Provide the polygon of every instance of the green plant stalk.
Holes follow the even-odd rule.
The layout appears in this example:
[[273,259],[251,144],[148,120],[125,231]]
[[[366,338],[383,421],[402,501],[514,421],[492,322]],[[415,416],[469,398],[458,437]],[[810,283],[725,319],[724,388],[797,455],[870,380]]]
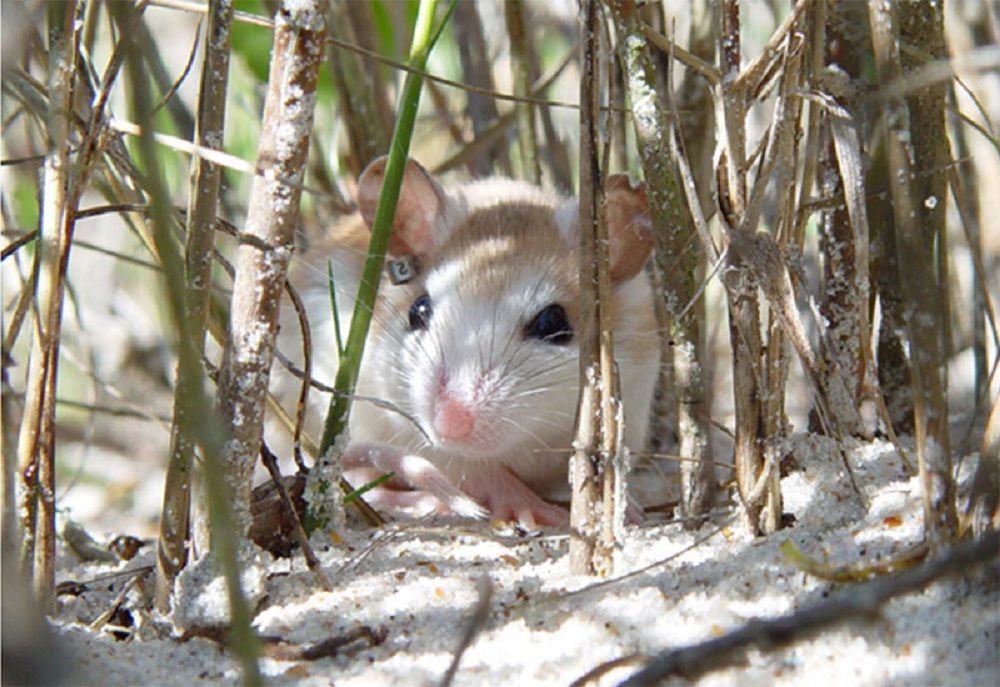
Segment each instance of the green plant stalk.
[[333,272],[333,265],[332,261],[328,261],[327,266],[329,293],[331,308],[331,314],[333,320],[338,359],[342,358],[344,353],[344,348],[339,316],[339,310],[336,298],[335,284]]
[[[335,391],[327,416],[320,446],[320,458],[325,455],[346,426],[351,406],[351,397],[355,391],[366,338],[369,330],[394,216],[419,104],[422,82],[421,77],[410,71],[406,77],[400,100],[400,110],[392,138],[384,180],[372,228],[368,254],[364,265],[344,354],[340,361],[335,382]],[[433,19],[438,0],[420,0],[408,64],[412,68],[423,71],[430,51],[440,31],[433,31]]]
[[395,472],[388,472],[371,481],[347,494],[343,498],[343,502],[347,504],[362,496],[366,493],[395,477]]

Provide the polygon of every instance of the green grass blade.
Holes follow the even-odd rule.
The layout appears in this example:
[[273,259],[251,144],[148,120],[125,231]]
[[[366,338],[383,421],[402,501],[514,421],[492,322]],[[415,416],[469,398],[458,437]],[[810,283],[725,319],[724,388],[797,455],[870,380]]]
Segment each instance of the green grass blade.
[[[391,143],[383,186],[375,214],[368,254],[363,270],[345,350],[338,368],[335,387],[340,393],[334,394],[327,416],[320,448],[321,456],[327,452],[346,425],[350,407],[350,397],[355,391],[360,364],[371,319],[404,171],[419,103],[422,79],[410,71],[406,77],[400,100],[399,112]],[[429,53],[440,30],[434,31],[433,20],[438,0],[421,0],[418,11],[408,64],[415,69],[424,70]]]

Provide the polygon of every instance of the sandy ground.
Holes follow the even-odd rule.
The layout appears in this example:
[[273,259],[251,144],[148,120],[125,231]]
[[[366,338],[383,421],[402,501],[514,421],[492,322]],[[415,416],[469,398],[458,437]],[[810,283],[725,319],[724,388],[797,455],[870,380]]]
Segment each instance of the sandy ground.
[[[337,590],[321,592],[300,558],[276,560],[264,553],[252,571],[263,577],[263,595],[254,624],[260,634],[309,646],[366,627],[384,640],[376,645],[364,638],[343,646],[336,656],[311,661],[263,659],[262,668],[270,685],[436,685],[446,671],[475,606],[482,577],[490,579],[494,592],[486,625],[463,657],[455,679],[456,685],[567,685],[605,661],[636,654],[650,654],[716,637],[753,619],[787,614],[846,586],[812,578],[797,570],[778,549],[788,539],[812,558],[838,564],[891,557],[920,540],[921,516],[918,478],[905,476],[890,444],[858,444],[849,455],[864,501],[850,489],[841,461],[827,439],[799,434],[791,443],[798,469],[782,479],[785,511],[795,517],[794,525],[769,538],[751,540],[731,512],[723,512],[692,532],[675,523],[653,522],[630,529],[615,578],[601,582],[567,573],[567,539],[551,532],[527,538],[486,526],[466,523],[400,521],[386,531],[348,530],[341,546],[328,545],[318,553]],[[785,649],[766,652],[751,651],[745,664],[710,673],[698,685],[1000,685],[1000,570],[995,563],[961,578],[950,578],[888,603],[879,617],[840,626]],[[126,596],[124,612],[98,630],[88,626],[109,608],[125,582],[111,579],[78,596],[61,596],[53,628],[66,663],[63,675],[72,684],[227,684],[239,682],[239,669],[231,654],[205,638],[183,641],[170,637],[170,624],[141,610],[142,596],[137,586]],[[121,564],[81,564],[65,551],[57,579],[81,582],[153,561],[148,547],[137,558]],[[596,684],[615,684],[636,668],[632,665],[607,672]],[[224,604],[221,585],[214,603]]]

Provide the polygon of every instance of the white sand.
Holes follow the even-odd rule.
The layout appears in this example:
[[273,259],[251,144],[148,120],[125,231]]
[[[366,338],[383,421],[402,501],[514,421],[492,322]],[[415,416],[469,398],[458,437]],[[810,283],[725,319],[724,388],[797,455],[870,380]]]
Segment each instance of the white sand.
[[[527,541],[468,523],[400,523],[393,537],[371,530],[345,532],[346,545],[318,552],[337,589],[331,593],[318,591],[301,558],[271,561],[266,567],[266,595],[254,622],[259,633],[311,645],[363,625],[387,630],[385,643],[372,647],[361,641],[345,647],[337,657],[310,661],[261,661],[270,684],[309,685],[424,685],[437,683],[446,670],[477,599],[477,581],[487,575],[495,587],[488,623],[462,659],[454,684],[566,685],[603,662],[635,653],[649,654],[718,636],[750,620],[789,613],[845,585],[816,580],[796,570],[777,549],[788,538],[812,558],[838,563],[889,558],[920,539],[921,515],[918,479],[904,476],[890,444],[858,445],[849,455],[867,506],[851,491],[840,460],[826,439],[800,435],[794,439],[795,457],[803,469],[782,479],[786,511],[796,516],[795,526],[754,542],[732,515],[721,515],[692,533],[675,524],[649,524],[630,530],[619,576],[651,566],[643,572],[593,588],[595,580],[568,575],[565,537],[548,534]],[[879,619],[843,625],[785,649],[765,653],[752,650],[747,664],[710,673],[698,685],[1000,685],[1000,574],[995,563],[967,577],[949,579],[888,603]],[[231,654],[203,638],[182,642],[164,635],[167,624],[135,611],[136,591],[128,602],[139,625],[131,640],[116,641],[108,630],[89,630],[86,625],[108,607],[122,583],[74,597],[62,596],[55,628],[75,663],[73,681],[94,684],[210,684],[238,682],[239,669]],[[67,556],[58,579],[86,580],[117,567],[74,566]],[[615,684],[635,669],[634,665],[608,672],[597,684]],[[149,551],[119,569],[153,561]]]

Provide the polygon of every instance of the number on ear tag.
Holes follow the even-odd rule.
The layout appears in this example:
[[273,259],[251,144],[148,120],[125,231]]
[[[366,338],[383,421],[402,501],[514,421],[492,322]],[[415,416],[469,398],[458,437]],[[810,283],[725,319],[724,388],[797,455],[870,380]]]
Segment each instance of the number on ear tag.
[[390,280],[395,285],[400,285],[408,283],[414,279],[419,273],[419,262],[417,258],[413,256],[407,256],[400,258],[391,260],[387,263]]

